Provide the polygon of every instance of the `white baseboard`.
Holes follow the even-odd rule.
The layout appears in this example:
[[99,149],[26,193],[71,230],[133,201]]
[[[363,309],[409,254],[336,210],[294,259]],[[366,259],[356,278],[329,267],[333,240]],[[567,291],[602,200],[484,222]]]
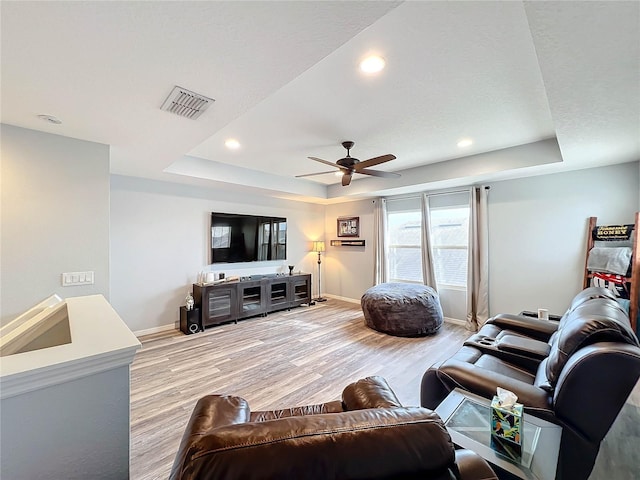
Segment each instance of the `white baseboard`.
[[359,299],[354,299],[346,297],[337,296],[337,295],[328,294],[324,294],[325,297],[339,300],[351,303],[359,304],[361,303]]
[[466,327],[466,321],[464,320],[447,317],[444,317],[444,321],[450,323]]
[[[329,294],[324,294],[325,297],[339,300],[360,305],[361,303],[360,299],[355,299]],[[466,322],[465,320],[448,317],[444,317],[443,320],[446,322],[466,327]]]
[[172,324],[169,324],[152,328],[135,331],[133,332],[136,337],[139,337],[152,334],[166,331],[171,330],[179,329],[179,325],[176,323]]
[[[179,330],[179,324],[177,321],[176,323],[140,330],[134,331],[134,335],[137,337],[158,333],[171,330]],[[360,299],[355,299],[329,294],[324,294],[324,297],[330,298],[347,302],[360,305]],[[464,320],[447,317],[444,317],[444,321],[450,323],[458,325],[465,327],[467,322]]]

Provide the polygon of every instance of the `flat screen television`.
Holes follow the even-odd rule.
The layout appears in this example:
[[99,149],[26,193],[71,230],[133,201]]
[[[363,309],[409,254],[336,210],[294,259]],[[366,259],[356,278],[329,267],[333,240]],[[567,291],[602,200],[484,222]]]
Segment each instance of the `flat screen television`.
[[211,217],[211,264],[280,260],[286,260],[287,218],[212,212]]

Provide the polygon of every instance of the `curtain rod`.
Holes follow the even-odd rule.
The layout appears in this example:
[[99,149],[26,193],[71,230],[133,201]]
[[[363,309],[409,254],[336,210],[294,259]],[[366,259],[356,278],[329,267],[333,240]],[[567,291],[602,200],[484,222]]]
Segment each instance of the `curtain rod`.
[[[459,190],[444,191],[436,193],[432,193],[424,192],[412,194],[401,195],[393,197],[384,197],[387,201],[402,200],[404,199],[419,198],[421,195],[426,193],[429,196],[436,196],[453,194],[462,193],[467,193],[470,185],[467,189]],[[488,186],[484,186],[484,190],[488,190],[492,187]]]

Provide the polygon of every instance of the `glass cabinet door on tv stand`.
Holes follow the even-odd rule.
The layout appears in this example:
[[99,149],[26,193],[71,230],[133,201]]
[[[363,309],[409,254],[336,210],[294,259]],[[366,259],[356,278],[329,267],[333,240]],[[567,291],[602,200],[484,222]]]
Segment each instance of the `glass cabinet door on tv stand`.
[[311,294],[311,275],[297,275],[290,278],[290,285],[289,298],[290,306],[295,307],[310,302]]
[[290,280],[286,277],[281,277],[281,279],[275,280],[269,283],[268,288],[268,294],[269,310],[276,310],[289,307],[289,302]]
[[264,283],[259,280],[254,281],[242,282],[238,284],[238,296],[239,304],[238,313],[240,318],[249,317],[259,315],[266,315],[267,307]]
[[216,285],[214,289],[209,286],[201,286],[196,284],[194,287],[194,296],[196,303],[201,305],[202,321],[203,328],[238,319],[238,311],[237,290],[236,285]]

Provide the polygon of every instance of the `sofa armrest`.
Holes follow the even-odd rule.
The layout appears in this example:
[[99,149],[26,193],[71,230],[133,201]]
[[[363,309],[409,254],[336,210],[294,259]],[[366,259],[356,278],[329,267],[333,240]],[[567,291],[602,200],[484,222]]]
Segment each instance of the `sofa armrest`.
[[640,350],[637,346],[614,342],[600,342],[583,348],[570,357],[559,376],[555,391],[554,402],[557,417],[590,440],[599,442],[604,438],[640,377]]
[[503,329],[506,329],[520,333],[542,341],[547,341],[558,328],[559,323],[554,321],[539,319],[521,315],[505,314],[499,314],[489,319],[487,323],[498,326]]
[[212,428],[218,427],[224,425],[230,425],[248,422],[250,417],[250,409],[246,400],[240,397],[229,395],[210,395],[200,398],[195,406],[187,428],[191,433],[200,435],[205,434]]
[[402,406],[395,394],[389,386],[385,379],[379,376],[372,376],[357,381],[347,386],[344,390],[342,396],[342,400],[345,410],[356,410],[372,408],[389,408]]
[[493,398],[498,387],[510,390],[518,396],[518,402],[523,403],[530,412],[536,411],[538,416],[547,419],[554,414],[551,405],[551,397],[550,393],[541,388],[513,378],[507,375],[486,369],[467,362],[451,358],[443,363],[438,369],[436,373],[442,383],[448,386],[450,391],[457,387],[474,393],[488,399]]
[[458,468],[459,478],[462,480],[498,480],[498,477],[488,463],[476,453],[470,450],[464,449],[460,449],[455,452],[456,463]]
[[513,353],[520,354],[541,360],[548,357],[550,352],[550,347],[548,343],[530,338],[514,335],[503,335],[496,343],[498,350]]
[[[538,312],[530,311],[522,311],[517,315],[522,316],[530,317],[537,318],[538,318]],[[549,320],[554,321],[559,321],[562,319],[562,315],[550,314],[548,316]]]
[[200,439],[207,436],[215,427],[242,424],[249,421],[250,413],[249,405],[243,398],[229,395],[209,395],[198,400],[186,427],[171,472],[171,479],[178,479],[183,478],[182,474],[184,466],[193,455],[193,446]]

